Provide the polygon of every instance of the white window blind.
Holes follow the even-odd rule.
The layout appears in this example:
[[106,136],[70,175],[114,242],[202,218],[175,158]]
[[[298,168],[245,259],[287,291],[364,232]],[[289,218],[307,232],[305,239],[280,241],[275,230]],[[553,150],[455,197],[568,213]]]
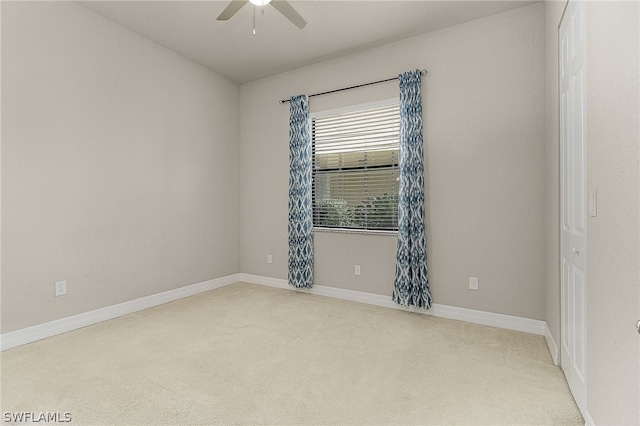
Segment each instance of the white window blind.
[[313,193],[314,227],[378,230],[397,230],[399,127],[399,108],[397,102],[381,106],[369,107],[335,114],[311,116],[313,152]]

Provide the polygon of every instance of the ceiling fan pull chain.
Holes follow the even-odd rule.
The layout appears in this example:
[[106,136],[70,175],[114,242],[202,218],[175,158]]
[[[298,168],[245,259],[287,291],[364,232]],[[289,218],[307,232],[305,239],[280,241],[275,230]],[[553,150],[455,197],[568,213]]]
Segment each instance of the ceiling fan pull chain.
[[256,33],[256,28],[255,21],[256,23],[255,16],[255,5],[253,8],[253,34],[255,37]]

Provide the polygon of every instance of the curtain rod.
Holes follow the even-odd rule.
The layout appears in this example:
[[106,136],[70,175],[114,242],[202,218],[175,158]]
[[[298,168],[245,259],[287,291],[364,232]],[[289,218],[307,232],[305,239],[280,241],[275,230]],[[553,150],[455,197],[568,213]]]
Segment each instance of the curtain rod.
[[[332,90],[314,94],[308,95],[309,98],[312,97],[324,95],[344,91],[376,84],[383,83],[395,80],[398,80],[399,77],[392,77],[394,78],[389,78],[377,81],[361,84],[343,88]],[[290,99],[284,99],[279,101],[280,105],[285,103],[290,102]],[[427,69],[421,70],[421,75],[427,75]]]

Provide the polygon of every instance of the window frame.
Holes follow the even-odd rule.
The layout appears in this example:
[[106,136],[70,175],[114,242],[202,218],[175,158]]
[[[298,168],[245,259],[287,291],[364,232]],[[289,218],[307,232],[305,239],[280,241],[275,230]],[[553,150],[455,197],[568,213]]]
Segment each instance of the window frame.
[[[388,106],[395,106],[399,105],[399,97],[395,97],[376,101],[350,105],[341,107],[313,112],[310,113],[309,128],[309,132],[311,136],[312,150],[312,186],[315,190],[315,180],[316,174],[315,167],[316,161],[315,142],[313,130],[313,121],[315,118],[353,112],[369,109]],[[360,228],[338,227],[331,227],[319,226],[315,224],[316,202],[315,192],[312,197],[313,211],[313,232],[352,234],[385,235],[397,236],[398,229],[372,229]],[[399,162],[399,139],[398,141],[398,164]],[[399,163],[397,166],[399,171]]]

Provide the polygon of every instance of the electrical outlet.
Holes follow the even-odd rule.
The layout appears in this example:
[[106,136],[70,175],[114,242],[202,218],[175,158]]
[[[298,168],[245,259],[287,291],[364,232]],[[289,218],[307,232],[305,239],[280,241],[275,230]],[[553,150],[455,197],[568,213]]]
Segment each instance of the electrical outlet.
[[268,254],[267,257],[267,262],[268,264],[272,264],[273,263],[273,259],[271,254]]
[[469,277],[469,289],[474,290],[478,290],[479,288],[479,282],[478,277]]
[[360,275],[361,272],[360,265],[355,265],[355,271],[354,269],[355,275]]
[[67,282],[65,281],[58,281],[60,282],[55,282],[54,287],[54,293],[56,297],[59,296],[66,295],[67,291]]

